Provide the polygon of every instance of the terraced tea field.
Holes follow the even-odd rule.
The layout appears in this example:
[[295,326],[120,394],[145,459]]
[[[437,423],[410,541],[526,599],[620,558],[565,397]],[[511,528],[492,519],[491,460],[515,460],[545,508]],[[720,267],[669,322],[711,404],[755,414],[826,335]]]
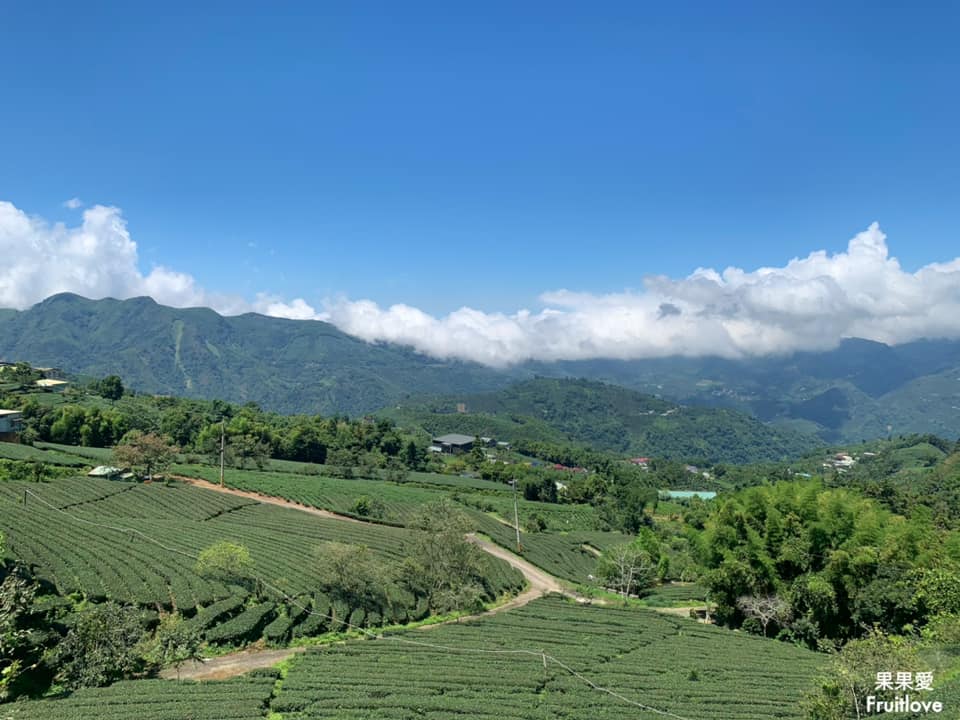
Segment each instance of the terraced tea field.
[[[353,506],[360,497],[377,498],[384,504],[385,514],[379,521],[401,525],[407,523],[416,515],[424,504],[449,496],[448,492],[438,489],[393,484],[378,480],[356,479],[346,479],[270,472],[231,470],[227,475],[227,485],[234,488],[275,496],[313,507],[329,510],[344,515],[354,515]],[[203,479],[212,482],[219,482],[219,470],[206,466],[180,466],[182,474]]]
[[170,682],[159,680],[147,680],[120,682],[106,688],[80,690],[63,699],[22,702],[0,707],[0,719],[16,720],[263,720],[275,681],[273,677],[264,675],[213,683]]
[[[642,705],[693,720],[764,720],[802,717],[796,704],[825,657],[783,643],[731,632],[649,611],[587,607],[548,597],[509,613],[462,624],[445,626],[427,634],[404,633],[402,637],[434,647],[391,640],[351,643],[314,649],[294,660],[271,709],[287,720],[337,720],[430,718],[484,720],[551,720],[557,718],[604,720],[663,717],[638,706]],[[569,669],[618,694],[622,699],[593,689]]]
[[[374,521],[402,525],[410,521],[425,503],[452,496],[446,490],[406,484],[399,485],[373,480],[332,478],[281,473],[233,470],[227,476],[228,487],[279,497],[308,506],[353,516],[353,504],[362,496],[379,499],[385,506],[385,516]],[[532,563],[557,576],[578,583],[589,583],[588,576],[596,571],[597,551],[628,540],[622,533],[588,530],[597,525],[596,510],[590,506],[553,504],[523,501],[523,513],[544,515],[555,526],[569,526],[572,530],[563,532],[523,533],[524,557]],[[515,531],[512,527],[477,509],[473,505],[487,503],[500,510],[501,517],[512,516],[512,496],[504,491],[470,496],[465,509],[478,530],[508,549],[516,549]],[[189,466],[181,469],[186,474],[213,482],[218,481],[218,470],[203,466]]]
[[[326,540],[366,546],[388,564],[400,563],[408,531],[398,528],[317,517],[299,511],[260,504],[252,500],[185,486],[146,485],[80,478],[41,483],[0,482],[0,530],[5,534],[7,554],[33,566],[35,575],[53,584],[61,594],[78,592],[95,601],[110,599],[149,607],[176,608],[190,616],[197,607],[223,601],[234,604],[211,621],[208,639],[229,643],[254,638],[273,621],[294,616],[303,608],[273,604],[268,609],[230,600],[239,591],[193,573],[194,560],[202,549],[222,540],[241,543],[250,550],[258,578],[289,595],[300,595],[315,608],[326,603],[326,614],[332,605],[316,593],[330,579],[322,577],[311,561],[312,554]],[[490,597],[523,587],[522,575],[502,561],[484,556],[484,579]],[[425,607],[411,595],[402,599],[392,616],[381,613],[378,622],[401,622],[425,615]],[[237,624],[238,632],[212,632],[213,627],[249,610],[257,622]],[[298,630],[292,619],[274,637],[278,640]],[[338,619],[345,620],[356,608],[334,607]],[[315,633],[338,628],[312,620]],[[378,618],[370,612],[358,624],[371,624]]]
[[[424,631],[410,630],[376,640],[357,640],[317,647],[293,659],[280,688],[258,673],[244,679],[200,683],[150,680],[123,682],[101,690],[82,690],[64,699],[25,702],[3,707],[11,720],[242,720],[265,717],[287,720],[414,720],[583,720],[659,719],[666,713],[675,720],[766,720],[802,718],[797,702],[827,657],[785,644],[645,611],[582,606],[551,596],[507,613]],[[588,681],[610,691],[593,689]]]
[[[590,582],[589,576],[596,573],[599,552],[610,546],[628,542],[631,538],[619,532],[576,531],[565,533],[522,533],[523,558],[556,576],[575,583],[585,584]],[[479,531],[487,535],[499,545],[512,550],[516,547],[516,530],[488,515],[472,510],[470,516]]]

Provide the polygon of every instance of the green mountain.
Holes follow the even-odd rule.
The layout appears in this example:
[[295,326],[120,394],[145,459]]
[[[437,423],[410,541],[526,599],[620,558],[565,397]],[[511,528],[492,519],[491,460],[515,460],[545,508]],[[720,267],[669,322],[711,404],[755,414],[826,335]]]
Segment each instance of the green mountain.
[[[621,387],[588,380],[536,378],[490,393],[450,396],[434,400],[402,403],[380,413],[407,427],[419,427],[433,434],[454,432],[493,436],[514,441],[579,442],[598,449],[627,454],[646,455],[676,459],[703,458],[711,461],[736,463],[778,460],[800,456],[820,444],[819,438],[790,429],[772,427],[743,412],[726,408],[697,407],[677,404]],[[459,403],[466,412],[458,412]]]
[[[600,360],[526,364],[503,372],[466,362],[436,360],[396,345],[366,343],[322,322],[284,320],[251,314],[225,318],[208,309],[172,309],[145,298],[93,301],[63,293],[24,311],[0,310],[0,358],[62,367],[73,373],[101,377],[116,372],[131,387],[144,392],[260,403],[264,408],[284,412],[367,413],[412,397],[482,393],[535,377],[581,377],[618,385],[687,406],[709,406],[740,411],[781,428],[817,434],[826,442],[848,442],[911,433],[934,433],[951,439],[960,434],[960,341],[922,341],[894,347],[864,340],[848,339],[831,351],[739,360],[676,357],[632,361]],[[530,427],[530,434],[549,434],[548,429]]]
[[528,369],[540,375],[556,377],[575,376],[592,378],[668,398],[681,403],[727,407],[747,412],[764,421],[815,432],[829,442],[856,442],[892,434],[933,433],[954,439],[960,432],[960,341],[920,341],[893,347],[861,339],[847,339],[833,351],[737,360],[674,357],[661,359],[633,361],[601,360],[529,365]]
[[508,381],[502,374],[471,363],[435,361],[406,348],[366,343],[322,322],[276,319],[254,314],[226,318],[206,308],[176,309],[159,305],[150,298],[88,300],[70,293],[51,297],[25,311],[0,313],[0,360],[26,360],[38,366],[57,366],[75,374],[99,377],[118,373],[128,386],[142,392],[243,402],[252,401],[276,411],[362,414],[381,407],[409,393],[427,393],[442,388],[454,391],[474,391],[496,387]]

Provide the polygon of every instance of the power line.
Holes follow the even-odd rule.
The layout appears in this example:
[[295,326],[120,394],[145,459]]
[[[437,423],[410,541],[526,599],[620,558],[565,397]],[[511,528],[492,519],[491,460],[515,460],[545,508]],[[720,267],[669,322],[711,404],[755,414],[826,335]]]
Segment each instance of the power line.
[[[467,654],[506,655],[520,655],[541,659],[545,667],[549,661],[598,692],[604,693],[644,711],[676,720],[693,720],[669,711],[646,705],[625,696],[618,692],[600,685],[552,655],[546,654],[544,650],[518,649],[498,649],[472,648],[448,646],[430,642],[413,640],[399,635],[385,635],[350,623],[331,614],[316,612],[309,607],[299,603],[296,598],[259,576],[253,574],[253,579],[259,582],[261,586],[277,594],[284,602],[297,608],[308,615],[321,617],[337,622],[374,640],[399,642],[403,644],[429,648],[446,652]],[[116,531],[137,535],[169,552],[183,556],[195,561],[199,558],[192,553],[169,546],[153,537],[134,528],[115,526],[82,518],[52,504],[29,489],[25,489],[24,493],[33,497],[51,509],[77,522]]]

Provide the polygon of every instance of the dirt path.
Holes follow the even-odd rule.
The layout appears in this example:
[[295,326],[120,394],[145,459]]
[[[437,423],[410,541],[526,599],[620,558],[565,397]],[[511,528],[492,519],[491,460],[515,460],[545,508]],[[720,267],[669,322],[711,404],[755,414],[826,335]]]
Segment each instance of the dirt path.
[[[485,617],[521,607],[546,594],[559,593],[583,602],[591,602],[565,588],[558,579],[510,551],[472,533],[466,539],[485,552],[506,562],[521,572],[529,586],[521,593],[504,603],[484,612],[444,622],[421,626],[420,630],[428,630],[448,624]],[[160,673],[160,677],[167,679],[211,680],[228,678],[240,675],[257,668],[270,667],[306,649],[300,647],[278,650],[268,650],[252,648],[222,656],[184,664],[179,670],[168,668]],[[307,513],[316,516],[361,524],[373,524],[356,519],[273,496],[221,486],[205,480],[183,476],[171,476],[178,480],[200,488],[245,498]]]
[[320,517],[362,524],[369,524],[355,518],[305,505],[281,498],[250,491],[245,491],[219,485],[202,479],[176,475],[170,475],[175,479],[200,488],[230,495],[247,498],[259,502],[293,509]]
[[[583,599],[565,588],[558,579],[510,551],[472,533],[467,536],[467,540],[476,545],[485,552],[505,561],[523,574],[529,586],[525,591],[508,602],[483,614],[490,614],[522,606],[545,594],[558,593],[579,599]],[[372,524],[350,517],[298,503],[278,497],[221,486],[205,480],[183,476],[172,476],[179,480],[200,488],[250,499],[260,502],[296,510],[321,517],[362,524]]]
[[252,648],[222,656],[198,661],[191,661],[181,666],[179,672],[173,668],[167,668],[160,673],[160,677],[164,679],[201,680],[221,680],[237,676],[258,668],[270,667],[306,650],[303,646],[288,649],[272,650]]

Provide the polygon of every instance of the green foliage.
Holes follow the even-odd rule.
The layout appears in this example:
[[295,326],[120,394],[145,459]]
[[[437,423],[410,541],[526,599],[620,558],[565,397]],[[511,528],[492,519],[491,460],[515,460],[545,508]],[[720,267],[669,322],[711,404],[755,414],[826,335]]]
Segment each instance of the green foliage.
[[390,568],[374,556],[365,545],[353,545],[337,542],[326,542],[319,546],[315,552],[317,573],[324,579],[328,596],[341,599],[355,607],[379,607],[384,605],[392,580]]
[[483,596],[481,551],[463,538],[470,528],[470,523],[466,515],[447,499],[426,504],[408,525],[413,531],[404,548],[408,556],[404,563],[403,574],[405,583],[418,594],[423,594],[430,598],[431,606],[440,612],[476,605]]
[[892,690],[876,690],[875,685],[878,672],[892,672],[919,667],[916,647],[904,638],[887,635],[874,628],[864,638],[850,641],[833,658],[822,677],[803,699],[807,720],[849,720],[866,717],[866,697],[871,694],[882,700],[892,699],[895,694]]
[[91,384],[91,390],[106,399],[111,400],[119,400],[124,394],[124,389],[121,378],[116,375],[109,375],[104,378]]
[[137,609],[109,602],[91,608],[79,614],[74,624],[57,647],[56,654],[59,681],[66,687],[73,688],[102,686],[131,675],[142,667],[143,662],[137,646],[143,638],[143,631]]
[[252,578],[254,571],[254,564],[246,547],[240,544],[227,541],[220,541],[200,552],[193,571],[198,575],[226,583],[249,587],[252,583]]
[[[5,574],[0,585],[0,703],[16,694],[17,684],[38,662],[42,648],[31,630],[32,603],[36,594],[36,586],[22,568],[17,568]],[[0,533],[0,557],[3,557],[3,537]],[[0,575],[4,574],[0,567]]]
[[167,439],[152,433],[144,433],[138,430],[130,430],[122,439],[114,450],[114,460],[119,467],[129,467],[149,478],[156,472],[163,472],[176,460],[177,450]]
[[583,380],[537,378],[512,385],[497,392],[461,397],[471,412],[465,414],[452,412],[458,398],[448,397],[426,403],[402,405],[381,412],[406,426],[418,426],[431,433],[452,432],[489,436],[511,440],[519,447],[529,448],[531,443],[566,444],[572,442],[622,454],[633,453],[678,459],[705,458],[713,461],[740,462],[781,459],[801,455],[820,443],[817,439],[792,431],[769,427],[747,414],[728,409],[682,406],[620,387]]
[[360,517],[366,518],[383,519],[386,514],[386,508],[383,502],[377,498],[372,498],[366,495],[358,497],[350,509],[351,513]]
[[930,614],[954,607],[953,564],[943,565],[949,536],[932,528],[927,517],[904,518],[895,516],[872,501],[847,490],[825,489],[814,481],[753,488],[717,501],[699,545],[702,563],[709,569],[704,578],[717,605],[718,619],[736,627],[746,617],[740,598],[777,596],[790,606],[791,623],[778,622],[787,637],[814,645],[821,639],[848,639],[860,635],[862,627],[876,626],[895,633],[910,624],[922,623]]
[[145,656],[148,661],[162,667],[171,665],[178,669],[183,663],[200,658],[201,633],[196,624],[187,621],[178,613],[169,613],[161,616],[159,624],[151,641],[148,645]]

